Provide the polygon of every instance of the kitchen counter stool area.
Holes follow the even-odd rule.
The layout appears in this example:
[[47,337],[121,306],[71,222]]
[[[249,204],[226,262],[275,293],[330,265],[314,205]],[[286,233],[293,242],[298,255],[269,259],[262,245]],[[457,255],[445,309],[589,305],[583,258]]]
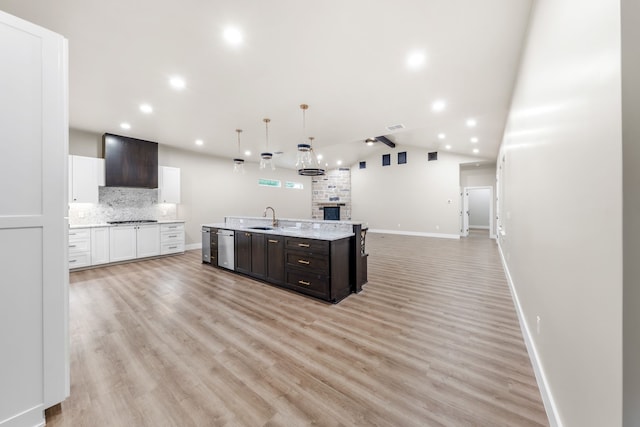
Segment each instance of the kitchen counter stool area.
[[113,263],[160,256],[185,253],[185,238],[184,221],[175,221],[164,221],[160,223],[153,221],[129,221],[110,224],[101,224],[70,227],[68,234],[69,269],[74,270]]

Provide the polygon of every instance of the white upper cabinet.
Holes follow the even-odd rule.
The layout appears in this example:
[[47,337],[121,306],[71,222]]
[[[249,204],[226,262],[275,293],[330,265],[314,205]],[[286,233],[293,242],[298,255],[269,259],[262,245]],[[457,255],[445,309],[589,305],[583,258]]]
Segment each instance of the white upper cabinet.
[[69,203],[98,203],[98,185],[104,185],[104,159],[71,155],[69,157]]
[[158,176],[159,192],[159,196],[158,203],[172,203],[179,204],[181,195],[180,192],[180,168],[163,166],[159,166]]

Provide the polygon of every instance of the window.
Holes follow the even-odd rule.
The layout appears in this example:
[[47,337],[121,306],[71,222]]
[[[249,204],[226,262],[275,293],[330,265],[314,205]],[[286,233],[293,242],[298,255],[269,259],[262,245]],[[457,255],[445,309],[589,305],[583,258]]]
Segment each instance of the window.
[[398,164],[406,164],[407,162],[407,153],[405,152],[399,152],[398,155]]
[[359,164],[359,169],[366,169],[366,161],[360,161]]
[[390,164],[390,154],[386,154],[382,155],[382,166],[389,166]]

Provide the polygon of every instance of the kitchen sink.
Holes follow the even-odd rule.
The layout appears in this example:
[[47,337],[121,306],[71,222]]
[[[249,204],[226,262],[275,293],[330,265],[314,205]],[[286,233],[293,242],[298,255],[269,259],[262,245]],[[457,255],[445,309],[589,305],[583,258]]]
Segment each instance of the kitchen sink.
[[273,227],[265,226],[255,226],[251,227],[248,227],[248,229],[259,230],[271,230],[275,229]]

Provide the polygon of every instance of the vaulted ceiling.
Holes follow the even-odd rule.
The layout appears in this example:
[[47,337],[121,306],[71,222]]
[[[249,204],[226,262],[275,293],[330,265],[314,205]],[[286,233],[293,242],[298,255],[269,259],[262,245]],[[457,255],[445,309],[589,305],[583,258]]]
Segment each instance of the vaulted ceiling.
[[[70,127],[99,133],[110,132],[230,158],[238,156],[236,128],[242,128],[241,148],[252,152],[245,160],[257,161],[266,144],[264,118],[269,117],[269,151],[282,153],[275,156],[280,166],[294,166],[296,145],[313,135],[315,150],[331,168],[340,160],[347,166],[375,151],[389,148],[379,143],[370,148],[363,142],[366,138],[385,135],[402,147],[413,146],[465,154],[484,160],[494,160],[501,140],[525,34],[531,0],[322,0],[223,1],[187,0],[176,1],[162,0],[0,0],[0,9],[57,32],[69,39]],[[231,44],[224,35],[228,28],[234,28],[240,41]],[[170,78],[178,76],[185,82],[182,90],[170,86]],[[302,127],[301,103],[308,104],[305,136]],[[143,113],[139,105],[150,104],[152,113]],[[386,128],[400,123],[404,127],[393,131]],[[121,123],[128,123],[131,129],[121,129]],[[467,120],[475,120],[475,126],[468,126]]]

